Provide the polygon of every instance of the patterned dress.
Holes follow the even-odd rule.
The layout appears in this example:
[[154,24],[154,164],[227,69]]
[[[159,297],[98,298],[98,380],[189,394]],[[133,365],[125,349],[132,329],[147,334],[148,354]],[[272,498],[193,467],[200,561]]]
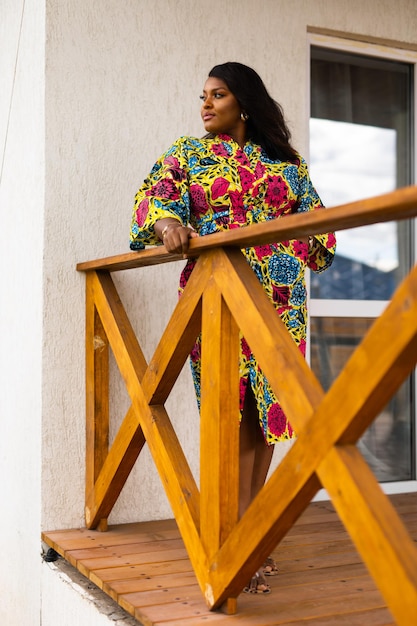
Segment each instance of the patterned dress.
[[[156,163],[136,195],[131,228],[131,249],[138,250],[145,246],[161,243],[154,231],[155,222],[168,217],[177,219],[183,225],[190,225],[202,236],[282,217],[289,214],[317,210],[323,206],[310,180],[305,160],[300,156],[291,162],[270,159],[260,146],[249,141],[242,149],[229,135],[219,135],[213,138],[180,137]],[[331,265],[335,251],[335,236],[331,234],[315,235],[310,247],[305,243],[293,240],[246,248],[242,251],[299,349],[305,355],[307,316],[305,274],[306,267],[319,273]],[[248,345],[242,336],[240,356],[240,407],[242,411],[247,384],[251,386],[258,407],[260,423],[266,441],[269,445],[293,437],[294,433],[279,403]],[[200,347],[198,341],[190,356],[193,376],[198,403],[200,396]],[[181,275],[180,292],[184,287],[196,261],[192,259],[188,261]]]

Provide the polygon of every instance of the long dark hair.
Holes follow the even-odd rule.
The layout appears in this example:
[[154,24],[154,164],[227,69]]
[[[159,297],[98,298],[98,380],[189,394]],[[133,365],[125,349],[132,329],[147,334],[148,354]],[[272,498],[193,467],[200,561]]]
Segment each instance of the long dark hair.
[[209,73],[209,77],[214,77],[223,80],[238,101],[243,111],[249,116],[247,122],[247,138],[260,145],[271,159],[290,160],[297,159],[297,153],[290,143],[291,135],[284,118],[282,107],[269,94],[262,80],[255,70],[238,62],[227,62],[213,67]]

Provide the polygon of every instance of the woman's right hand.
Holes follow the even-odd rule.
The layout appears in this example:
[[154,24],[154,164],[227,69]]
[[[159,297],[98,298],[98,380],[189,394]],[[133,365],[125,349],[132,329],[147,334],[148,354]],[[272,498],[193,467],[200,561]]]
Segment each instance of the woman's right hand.
[[155,226],[155,230],[162,241],[167,251],[171,253],[178,253],[184,255],[186,255],[188,251],[190,238],[198,237],[198,233],[193,228],[184,226],[176,219],[165,218],[157,222]]

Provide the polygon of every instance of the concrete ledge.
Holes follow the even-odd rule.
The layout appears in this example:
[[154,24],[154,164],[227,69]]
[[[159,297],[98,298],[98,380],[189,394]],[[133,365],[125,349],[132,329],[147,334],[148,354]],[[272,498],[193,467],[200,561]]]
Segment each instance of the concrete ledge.
[[41,620],[42,626],[93,626],[141,626],[141,623],[136,620],[103,592],[63,559],[59,557],[57,561],[51,563],[43,562],[41,576]]

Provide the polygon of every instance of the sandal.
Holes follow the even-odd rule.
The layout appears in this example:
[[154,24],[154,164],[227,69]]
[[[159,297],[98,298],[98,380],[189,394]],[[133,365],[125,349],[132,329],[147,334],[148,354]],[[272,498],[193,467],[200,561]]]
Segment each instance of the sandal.
[[272,557],[268,557],[264,563],[262,567],[262,569],[264,576],[276,576],[279,572],[277,565],[275,561]]
[[261,571],[257,571],[251,579],[250,583],[242,590],[246,593],[257,594],[267,594],[271,593],[270,586],[267,584]]

